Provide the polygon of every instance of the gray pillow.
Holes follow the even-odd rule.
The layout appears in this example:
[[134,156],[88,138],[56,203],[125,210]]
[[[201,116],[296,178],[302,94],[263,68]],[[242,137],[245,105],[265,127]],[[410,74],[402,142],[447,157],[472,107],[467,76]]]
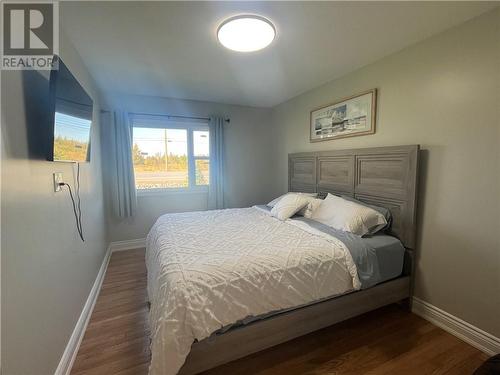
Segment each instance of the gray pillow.
[[363,202],[356,199],[352,197],[345,195],[340,196],[344,199],[360,204],[375,210],[384,216],[387,221],[387,225],[379,230],[382,231],[387,231],[390,227],[392,223],[392,216],[390,210],[384,207],[374,205]]

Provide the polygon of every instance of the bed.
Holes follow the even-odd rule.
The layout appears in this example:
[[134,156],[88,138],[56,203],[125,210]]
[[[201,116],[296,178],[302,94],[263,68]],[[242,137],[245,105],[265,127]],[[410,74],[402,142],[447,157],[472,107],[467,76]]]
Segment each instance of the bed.
[[419,146],[400,146],[366,149],[289,154],[289,190],[351,196],[364,202],[389,208],[393,218],[390,233],[363,240],[332,233],[308,219],[297,217],[282,221],[271,216],[265,206],[163,215],[158,220],[147,237],[146,260],[148,271],[148,293],[151,304],[151,375],[194,374],[278,344],[390,303],[398,302],[410,296],[412,262],[412,250],[415,246],[415,223],[418,158]]

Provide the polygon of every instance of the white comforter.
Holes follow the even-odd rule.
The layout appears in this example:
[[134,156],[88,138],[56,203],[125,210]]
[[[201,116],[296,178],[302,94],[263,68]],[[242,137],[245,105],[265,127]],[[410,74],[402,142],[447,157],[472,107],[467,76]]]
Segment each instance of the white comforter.
[[160,217],[149,233],[147,240],[146,262],[148,270],[148,291],[151,304],[150,322],[152,335],[150,375],[172,375],[177,373],[185,361],[194,340],[202,340],[221,328],[250,316],[256,316],[309,303],[324,298],[349,292],[360,287],[355,265],[349,252],[343,243],[333,237],[324,237],[304,226],[293,225],[293,220],[279,221],[260,209],[248,208],[174,214],[168,214]]

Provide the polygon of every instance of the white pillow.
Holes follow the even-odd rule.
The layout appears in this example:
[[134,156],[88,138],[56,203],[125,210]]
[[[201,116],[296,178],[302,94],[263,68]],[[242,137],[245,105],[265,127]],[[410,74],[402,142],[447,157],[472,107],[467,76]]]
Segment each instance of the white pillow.
[[308,201],[307,197],[299,194],[287,194],[275,204],[271,211],[271,215],[281,220],[286,220],[292,216],[304,207],[308,205],[309,201]]
[[317,193],[311,193],[293,192],[288,192],[276,198],[267,204],[267,206],[271,207],[271,208],[275,206],[277,202],[283,198],[284,197],[290,194],[295,194],[307,196],[312,197],[316,197],[317,195]]
[[323,201],[323,199],[315,198],[311,198],[309,201],[308,205],[302,209],[296,214],[301,215],[307,218],[311,218],[314,211],[320,206]]
[[384,227],[387,223],[386,218],[379,212],[366,206],[329,194],[312,214],[312,219],[334,228],[362,236],[369,234],[373,234]]

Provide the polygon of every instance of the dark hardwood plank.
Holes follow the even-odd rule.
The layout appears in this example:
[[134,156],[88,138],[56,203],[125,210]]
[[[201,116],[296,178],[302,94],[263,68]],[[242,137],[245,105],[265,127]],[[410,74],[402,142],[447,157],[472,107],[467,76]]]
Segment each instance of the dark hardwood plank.
[[146,284],[146,269],[144,259],[144,249],[139,249],[114,253],[111,258],[101,290],[72,370],[72,375],[115,374],[132,374],[136,375],[147,374],[150,359],[148,314]]
[[[295,375],[303,374],[312,375],[356,375],[407,374],[460,375],[471,374],[486,358],[485,354],[397,305],[391,305],[338,324],[208,371],[203,375],[276,375],[280,374]],[[72,375],[147,375],[150,358],[148,314],[146,284],[146,271],[143,248],[113,254],[93,313],[72,370]]]

